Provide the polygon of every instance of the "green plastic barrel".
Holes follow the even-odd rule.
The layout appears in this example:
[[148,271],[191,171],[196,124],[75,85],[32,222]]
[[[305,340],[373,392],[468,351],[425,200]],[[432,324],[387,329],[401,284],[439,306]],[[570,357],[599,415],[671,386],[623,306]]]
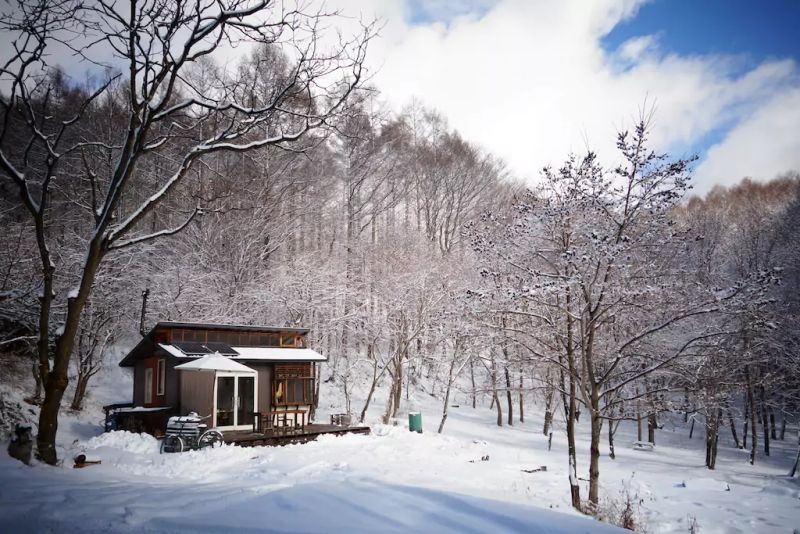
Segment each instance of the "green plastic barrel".
[[422,433],[422,416],[420,412],[409,412],[409,431],[415,432]]

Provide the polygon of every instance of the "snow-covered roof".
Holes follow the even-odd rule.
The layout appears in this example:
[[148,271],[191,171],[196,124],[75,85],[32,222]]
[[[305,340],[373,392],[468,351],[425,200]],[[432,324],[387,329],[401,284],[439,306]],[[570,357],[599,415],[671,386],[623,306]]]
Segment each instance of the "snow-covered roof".
[[232,347],[240,354],[233,359],[268,361],[327,361],[325,356],[309,348],[288,348],[266,347]]
[[[239,354],[232,356],[221,356],[230,360],[286,361],[291,362],[305,362],[328,361],[325,356],[311,349],[307,348],[249,347],[232,347],[234,351]],[[184,359],[189,358],[195,358],[198,356],[184,353],[177,346],[169,344],[159,344],[160,347],[172,355],[176,357]],[[180,365],[175,368],[183,368]]]
[[228,357],[220,355],[219,353],[213,353],[202,357],[196,360],[175,366],[175,369],[198,371],[214,371],[231,372],[247,374],[255,374],[256,371]]
[[172,355],[177,357],[182,358],[186,357],[186,355],[176,347],[172,345],[168,344],[163,344],[159,343],[158,345],[163,349],[168,352]]

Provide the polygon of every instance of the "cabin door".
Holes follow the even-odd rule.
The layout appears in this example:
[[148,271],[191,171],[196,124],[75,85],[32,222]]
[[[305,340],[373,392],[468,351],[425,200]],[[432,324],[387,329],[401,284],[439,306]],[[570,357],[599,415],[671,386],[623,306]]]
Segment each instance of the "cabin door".
[[224,374],[218,373],[216,379],[215,390],[215,426],[223,430],[253,429],[254,413],[257,409],[257,400],[256,375]]

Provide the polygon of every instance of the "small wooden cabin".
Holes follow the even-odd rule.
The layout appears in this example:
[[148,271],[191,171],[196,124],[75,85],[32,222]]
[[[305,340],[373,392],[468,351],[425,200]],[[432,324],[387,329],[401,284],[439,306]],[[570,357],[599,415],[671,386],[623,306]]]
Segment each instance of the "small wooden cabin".
[[[284,418],[308,420],[315,389],[316,364],[327,359],[308,347],[306,339],[309,330],[301,328],[169,322],[159,322],[121,361],[119,366],[133,368],[133,402],[127,414],[153,414],[143,428],[155,431],[169,415],[184,415],[190,412],[212,416],[209,425],[224,430],[252,430],[258,414],[285,410]],[[175,368],[216,352],[236,363],[213,371]]]

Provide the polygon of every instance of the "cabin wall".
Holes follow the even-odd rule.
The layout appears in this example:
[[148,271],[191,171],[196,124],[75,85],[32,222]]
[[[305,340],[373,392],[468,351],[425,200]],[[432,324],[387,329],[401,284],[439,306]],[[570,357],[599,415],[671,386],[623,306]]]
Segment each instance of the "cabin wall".
[[165,406],[171,406],[177,411],[183,411],[183,407],[181,403],[181,390],[182,372],[175,369],[175,365],[182,363],[173,357],[166,358],[166,371],[165,394],[163,400]]
[[[180,407],[180,376],[175,367],[180,362],[175,358],[162,353],[136,361],[133,366],[134,371],[133,382],[133,402],[135,406],[158,407],[172,407],[177,411]],[[152,375],[152,402],[145,403],[145,383],[146,369],[151,369]],[[158,360],[164,360],[164,368],[165,378],[163,395],[158,395],[159,367]]]
[[180,414],[185,415],[192,410],[202,416],[212,414],[213,410],[213,401],[215,373],[211,372],[197,371],[173,371],[181,376],[178,381],[180,385],[180,393],[179,397],[180,407]]
[[135,406],[144,406],[144,391],[145,365],[143,360],[137,360],[133,367],[134,371],[133,388],[133,402]]
[[258,396],[257,403],[259,412],[267,412],[271,410],[272,400],[272,388],[273,364],[256,362],[243,362],[258,373]]

